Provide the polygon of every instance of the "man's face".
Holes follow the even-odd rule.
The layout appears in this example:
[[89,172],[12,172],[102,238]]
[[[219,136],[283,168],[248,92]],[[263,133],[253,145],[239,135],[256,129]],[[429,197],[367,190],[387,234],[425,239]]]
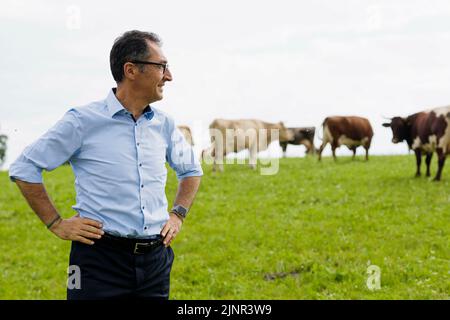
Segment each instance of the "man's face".
[[[166,69],[163,73],[163,66],[155,65],[143,65],[143,71],[138,73],[135,80],[135,87],[149,102],[149,103],[161,100],[163,97],[163,88],[166,81],[172,81],[172,75],[169,69]],[[167,60],[159,46],[153,42],[147,41],[151,55],[143,61],[167,64]]]

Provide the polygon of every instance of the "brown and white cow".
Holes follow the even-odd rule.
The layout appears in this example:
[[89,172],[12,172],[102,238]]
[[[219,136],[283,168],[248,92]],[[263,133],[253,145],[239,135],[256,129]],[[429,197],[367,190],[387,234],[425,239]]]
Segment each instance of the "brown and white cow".
[[316,150],[315,149],[314,145],[315,127],[291,127],[287,129],[292,131],[295,139],[288,141],[280,141],[280,145],[283,151],[283,155],[285,155],[288,144],[297,145],[304,145],[306,148],[306,154],[314,154]]
[[180,125],[176,127],[181,131],[181,132],[185,138],[188,143],[192,146],[194,145],[191,131],[189,127],[184,125]]
[[321,155],[323,150],[329,142],[331,145],[334,161],[336,159],[335,149],[342,145],[346,145],[353,153],[353,160],[355,156],[357,147],[363,146],[366,151],[366,160],[368,160],[368,153],[373,135],[373,131],[370,123],[368,119],[362,117],[352,116],[335,116],[331,117],[327,117],[323,123],[323,141],[318,152],[319,152],[319,162],[321,159]]
[[450,151],[450,106],[447,106],[416,113],[405,118],[399,117],[393,117],[389,123],[384,123],[383,126],[392,128],[393,136],[392,142],[395,143],[406,141],[410,149],[414,150],[416,157],[416,166],[417,164],[416,177],[421,175],[420,169],[422,157],[422,153],[426,153],[426,159],[427,171],[426,176],[430,177],[430,165],[433,152],[436,152],[438,156],[438,170],[434,180],[438,182],[441,178],[446,156]]
[[270,123],[253,119],[230,120],[222,119],[216,119],[209,126],[211,141],[211,147],[207,150],[202,152],[202,157],[206,156],[206,152],[210,154],[213,160],[213,171],[215,171],[218,164],[219,170],[223,172],[223,160],[227,153],[238,152],[247,149],[249,150],[249,164],[252,169],[256,169],[257,155],[258,152],[266,150],[271,142],[276,140],[285,141],[293,140],[293,133],[286,128],[282,122],[276,123]]

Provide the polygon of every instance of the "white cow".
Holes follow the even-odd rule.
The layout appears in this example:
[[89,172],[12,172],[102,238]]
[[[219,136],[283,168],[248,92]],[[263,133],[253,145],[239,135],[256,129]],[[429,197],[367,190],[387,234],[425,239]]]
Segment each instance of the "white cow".
[[293,133],[285,127],[282,122],[276,123],[270,123],[252,119],[230,120],[220,119],[216,119],[209,125],[211,141],[211,147],[202,152],[202,158],[209,153],[213,159],[213,171],[215,171],[218,164],[219,170],[223,172],[223,160],[226,154],[233,152],[238,152],[247,149],[249,150],[250,158],[249,164],[252,169],[256,169],[257,155],[258,152],[266,150],[271,142],[276,140],[285,141],[293,140]]

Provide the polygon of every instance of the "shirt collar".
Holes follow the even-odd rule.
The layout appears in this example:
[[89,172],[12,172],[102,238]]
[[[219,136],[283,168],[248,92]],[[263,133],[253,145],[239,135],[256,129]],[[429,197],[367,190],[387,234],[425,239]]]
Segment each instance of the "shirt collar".
[[[116,89],[117,88],[112,88],[109,93],[106,99],[108,110],[111,117],[112,117],[117,113],[122,111],[123,112],[128,112],[123,106],[120,102],[115,95]],[[145,116],[147,120],[151,120],[153,116],[153,111],[149,104],[147,105],[143,111],[143,115]]]

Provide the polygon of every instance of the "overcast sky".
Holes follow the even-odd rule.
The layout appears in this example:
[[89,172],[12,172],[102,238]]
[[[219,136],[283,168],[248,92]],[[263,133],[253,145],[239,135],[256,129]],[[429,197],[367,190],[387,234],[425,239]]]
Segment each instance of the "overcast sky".
[[[115,85],[109,69],[109,52],[115,38],[131,28],[157,32],[164,41],[163,51],[168,58],[174,80],[165,87],[165,99],[153,105],[172,115],[179,124],[187,124],[193,128],[197,151],[208,144],[207,126],[215,118],[255,118],[273,122],[282,121],[289,126],[319,126],[325,117],[331,115],[359,115],[368,117],[374,126],[373,154],[407,153],[406,145],[392,145],[390,130],[381,127],[382,116],[406,115],[423,109],[450,104],[450,2],[445,0],[401,1],[350,0],[323,1],[205,1],[40,1],[1,0],[0,19],[0,80],[2,95],[0,106],[0,132],[9,135],[6,169],[24,148],[51,127],[69,108],[105,98],[109,89]],[[289,148],[289,155],[302,155],[304,148]],[[337,154],[350,154],[348,150],[342,150]]]

